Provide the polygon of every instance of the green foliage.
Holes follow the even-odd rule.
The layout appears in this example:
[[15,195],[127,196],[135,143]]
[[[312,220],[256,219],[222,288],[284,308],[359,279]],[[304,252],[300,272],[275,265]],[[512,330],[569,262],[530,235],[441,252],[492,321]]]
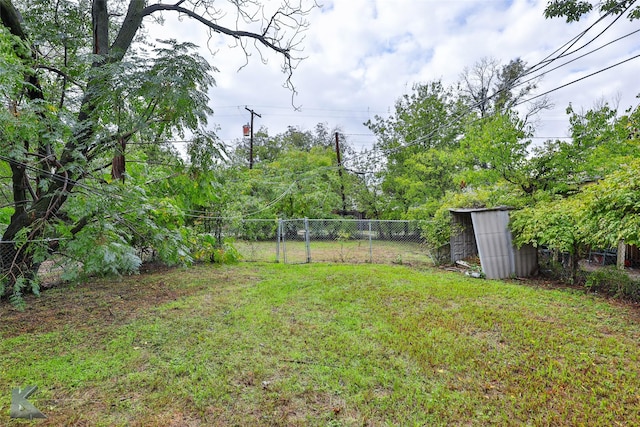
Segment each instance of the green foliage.
[[555,250],[572,254],[576,254],[585,241],[585,236],[582,224],[582,219],[585,208],[584,200],[578,197],[568,198],[569,199],[555,198],[540,200],[535,204],[516,211],[512,212],[510,226],[514,234],[514,243],[518,246],[529,244],[538,247],[543,245]]
[[[22,240],[22,244],[34,246],[17,252],[18,257],[3,259],[2,272],[13,281],[32,273],[43,259],[54,254],[90,274],[130,273],[140,265],[138,251],[149,251],[168,264],[191,262],[187,242],[190,231],[183,228],[199,221],[196,214],[216,203],[230,200],[233,192],[220,198],[211,187],[212,171],[225,155],[223,145],[206,122],[213,112],[209,106],[209,92],[215,83],[212,75],[216,70],[197,52],[198,46],[172,39],[149,42],[143,23],[165,12],[174,13],[176,8],[159,2],[94,2],[67,0],[52,2],[25,0],[3,2],[0,29],[0,95],[4,97],[8,108],[0,109],[0,158],[8,204],[14,206],[13,214],[4,208],[0,214],[4,241]],[[292,7],[285,2],[268,22],[264,33],[241,32],[242,39],[250,39],[288,57],[287,37],[270,33],[285,18],[289,29],[306,27],[301,18],[310,12],[300,4]],[[211,2],[181,2],[198,24],[218,31],[217,10]],[[250,2],[237,5],[237,18],[257,22],[265,18],[252,7],[261,7]],[[176,139],[193,138],[187,147],[189,169],[169,143]],[[162,187],[157,181],[173,177],[179,182]],[[43,238],[54,237],[53,243],[35,244]]]
[[377,116],[366,124],[379,140],[376,145],[387,157],[386,169],[380,172],[381,190],[388,197],[384,200],[387,205],[385,219],[398,219],[403,217],[410,208],[425,203],[425,198],[437,199],[456,186],[453,179],[460,157],[453,154],[458,145],[458,139],[462,132],[464,124],[463,106],[453,89],[445,87],[439,80],[427,84],[415,85],[411,94],[406,94],[396,102],[394,113],[388,118]]
[[529,206],[512,214],[511,224],[515,242],[519,245],[529,243],[535,246],[545,246],[557,252],[570,254],[573,259],[573,270],[575,275],[576,260],[588,246],[603,247],[615,247],[622,238],[628,243],[635,244],[640,243],[637,200],[640,200],[638,177],[640,166],[636,159],[640,147],[635,131],[638,121],[638,109],[627,111],[626,115],[618,117],[617,112],[606,104],[581,114],[568,107],[573,139],[569,142],[561,141],[549,142],[535,152],[531,163],[538,172],[536,191]]
[[638,122],[638,113],[637,109],[627,115],[619,116],[617,111],[606,104],[579,114],[570,105],[567,110],[571,127],[572,142],[556,142],[554,150],[554,166],[556,170],[556,178],[568,182],[578,183],[603,177],[607,174],[616,170],[623,157],[630,156],[636,156],[640,154],[638,143],[633,139],[633,130]]
[[2,71],[0,74],[0,93],[4,98],[12,100],[18,95],[25,85],[24,76],[29,70],[25,65],[22,58],[30,56],[29,48],[17,37],[12,35],[6,27],[0,25],[0,68]]
[[[330,218],[336,216],[336,211],[357,209],[357,193],[362,187],[361,181],[350,171],[344,168],[338,168],[335,150],[331,135],[326,125],[320,123],[313,132],[290,128],[283,134],[269,136],[265,127],[259,132],[260,140],[254,143],[254,153],[262,153],[261,157],[255,157],[253,170],[245,168],[248,157],[246,141],[230,154],[233,164],[219,168],[210,180],[217,196],[211,198],[208,208],[215,216],[236,222],[244,218]],[[260,231],[258,226],[247,223],[242,226],[249,232],[251,238],[261,239],[272,227]],[[343,155],[350,152],[349,144],[343,140],[341,144]],[[343,207],[342,193],[345,197]]]
[[221,243],[216,236],[208,234],[196,234],[192,239],[193,257],[195,261],[202,262],[209,262],[221,264],[235,264],[241,260],[241,255],[233,245],[234,240],[230,238],[225,238]]
[[569,22],[577,21],[585,14],[589,12],[593,9],[593,5],[589,1],[575,0],[551,0],[548,4],[545,10],[545,18],[562,17],[566,17],[566,21]]
[[10,219],[14,212],[14,208],[12,207],[3,207],[1,208],[0,209],[0,233],[3,233],[10,221]]
[[[254,133],[253,150],[253,154],[254,166],[263,163],[270,163],[276,161],[286,152],[290,150],[297,151],[309,151],[313,148],[321,148],[319,149],[331,148],[335,146],[335,132],[339,132],[338,128],[330,129],[326,123],[318,123],[313,131],[291,126],[284,132],[273,136],[269,135],[267,127],[262,127]],[[249,138],[244,138],[232,154],[231,158],[234,164],[244,166],[248,165],[250,152],[249,142]],[[342,151],[348,150],[348,146],[343,145],[346,141],[342,140]]]
[[636,302],[640,301],[640,281],[632,279],[627,273],[614,267],[604,267],[588,273],[585,286],[589,291]]
[[226,153],[224,145],[219,139],[215,133],[206,131],[199,130],[192,138],[187,147],[187,154],[189,157],[189,162],[192,172],[207,171],[214,169],[217,166],[219,166],[220,161]]
[[[65,208],[70,224],[66,221],[61,221],[56,224],[56,234],[63,237],[59,251],[67,260],[65,278],[70,280],[82,275],[98,275],[129,274],[136,271],[142,262],[141,254],[155,254],[155,260],[170,265],[183,265],[191,262],[184,225],[184,214],[170,199],[149,197],[143,188],[131,185],[114,184],[103,187],[103,195],[91,194],[75,197],[69,200]],[[76,223],[85,223],[81,230],[73,230]]]
[[22,311],[26,308],[26,304],[23,297],[24,292],[27,287],[26,279],[23,277],[18,277],[14,282],[12,288],[13,288],[9,296],[9,303],[13,306]]
[[395,174],[389,174],[381,188],[398,203],[402,214],[416,206],[429,201],[439,201],[447,191],[453,190],[456,186],[455,179],[458,167],[462,163],[459,154],[452,151],[431,148],[415,154],[405,159],[401,167],[397,167]]
[[215,236],[207,234],[197,234],[192,237],[192,246],[195,250],[193,256],[195,261],[204,262],[212,262],[215,256],[215,251],[220,247],[220,243]]
[[588,236],[583,225],[583,221],[586,204],[584,198],[574,196],[569,198],[560,198],[556,197],[540,200],[536,203],[511,213],[510,226],[513,233],[514,244],[519,247],[526,244],[530,244],[535,247],[540,247],[544,246],[556,253],[569,254],[566,266],[570,272],[569,283],[576,284],[578,280],[578,259],[586,250]]
[[331,211],[341,209],[340,183],[335,152],[328,148],[313,147],[310,151],[304,151],[293,149],[286,151],[273,162],[261,166],[256,172],[276,180],[277,185],[272,185],[269,194],[273,195],[272,208],[279,218],[319,218],[335,216]]
[[259,241],[272,240],[277,232],[277,222],[274,218],[273,222],[259,221],[236,221],[235,228],[238,230],[236,235],[244,240],[255,241]]
[[579,0],[550,0],[544,12],[546,18],[565,17],[567,22],[579,21],[582,17],[590,12],[597,6],[601,13],[609,13],[614,15],[618,15],[627,12],[628,19],[632,20],[640,18],[640,6],[630,9],[634,2],[630,0],[607,0],[599,2],[595,2]]
[[531,140],[527,139],[528,133],[525,128],[525,124],[513,113],[508,112],[493,115],[474,122],[468,126],[461,144],[461,154],[467,157],[469,164],[467,168],[466,179],[467,184],[476,185],[489,185],[504,180],[528,192],[533,185],[530,181],[528,150]]
[[0,295],[4,295],[8,294],[8,300],[11,305],[18,310],[21,311],[25,310],[26,304],[24,297],[25,294],[29,293],[36,296],[40,296],[40,283],[37,277],[19,277],[12,281],[9,281],[7,277],[0,278]]
[[[405,94],[395,102],[394,114],[387,118],[377,116],[366,124],[379,139],[379,148],[388,153],[390,158],[394,160],[400,160],[404,158],[406,153],[414,153],[429,148],[442,148],[456,145],[455,138],[461,134],[463,123],[457,115],[463,108],[452,89],[444,86],[441,81],[433,81],[426,84],[414,85],[412,94]],[[458,118],[452,124],[445,126],[441,124],[451,122],[454,117]]]
[[111,241],[101,245],[94,245],[91,252],[82,257],[83,271],[88,277],[93,276],[125,274],[130,274],[136,272],[140,266],[142,261],[136,253],[134,248],[124,242],[123,243]]
[[600,181],[590,186],[584,190],[584,196],[588,201],[584,214],[584,226],[587,231],[588,240],[591,244],[601,247],[615,247],[621,239],[630,244],[640,245],[640,160],[629,158],[627,162],[620,164],[618,170],[608,175]]
[[235,264],[241,260],[241,255],[234,246],[232,239],[225,239],[222,246],[217,248],[214,252],[211,262],[222,264]]

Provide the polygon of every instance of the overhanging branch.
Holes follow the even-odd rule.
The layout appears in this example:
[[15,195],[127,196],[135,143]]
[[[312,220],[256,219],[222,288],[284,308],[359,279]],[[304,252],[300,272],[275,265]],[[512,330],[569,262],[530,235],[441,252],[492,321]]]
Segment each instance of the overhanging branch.
[[[289,46],[282,47],[270,40],[265,33],[259,34],[253,32],[240,30],[234,30],[220,25],[189,9],[180,6],[184,1],[180,1],[174,5],[164,4],[157,4],[146,7],[142,11],[142,16],[147,16],[160,11],[172,11],[184,14],[198,21],[214,31],[223,34],[230,36],[236,39],[249,38],[257,41],[272,50],[281,54],[287,59],[291,59],[291,50]],[[274,17],[282,13],[277,11]]]

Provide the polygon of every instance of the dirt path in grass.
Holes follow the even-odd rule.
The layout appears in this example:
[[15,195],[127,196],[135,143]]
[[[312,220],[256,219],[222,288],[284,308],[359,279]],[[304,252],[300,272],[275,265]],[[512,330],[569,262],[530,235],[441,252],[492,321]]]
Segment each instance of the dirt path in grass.
[[40,297],[30,295],[26,297],[26,306],[23,312],[3,301],[0,305],[0,337],[7,338],[26,333],[45,333],[63,328],[84,329],[93,328],[97,325],[106,325],[121,324],[129,321],[147,309],[195,292],[198,288],[181,289],[167,284],[163,280],[163,274],[173,270],[158,266],[147,266],[141,274],[124,280],[112,279],[95,279],[77,285],[69,284],[60,284],[43,291]]

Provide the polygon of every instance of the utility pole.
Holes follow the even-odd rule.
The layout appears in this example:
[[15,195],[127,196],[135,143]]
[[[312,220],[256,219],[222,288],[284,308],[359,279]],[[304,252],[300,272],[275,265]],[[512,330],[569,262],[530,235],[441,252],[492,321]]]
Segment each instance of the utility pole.
[[335,142],[337,159],[338,167],[338,174],[339,174],[341,194],[343,211],[343,215],[346,214],[346,202],[344,185],[341,158],[339,142],[339,133],[335,131]]
[[253,149],[254,135],[253,131],[254,127],[254,116],[257,116],[261,118],[261,115],[257,113],[253,110],[245,106],[245,109],[250,112],[251,116],[250,121],[250,143],[249,164],[249,169],[253,169]]

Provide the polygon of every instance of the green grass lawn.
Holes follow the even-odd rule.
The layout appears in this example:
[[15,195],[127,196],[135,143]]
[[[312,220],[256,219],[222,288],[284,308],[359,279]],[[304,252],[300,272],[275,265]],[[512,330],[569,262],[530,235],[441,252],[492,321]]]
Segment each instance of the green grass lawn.
[[[366,239],[341,241],[335,240],[316,240],[310,241],[310,250],[311,262],[352,263],[399,264],[414,265],[432,265],[433,263],[424,245],[413,241],[404,241],[374,240],[370,242]],[[239,240],[232,243],[245,261],[275,262],[277,258],[276,253],[277,243],[272,241],[246,241]],[[305,241],[300,240],[289,240],[280,243],[279,261],[291,264],[307,263],[307,254]]]
[[[224,267],[201,266],[53,289],[39,299],[30,299],[25,313],[0,305],[0,425],[183,426],[280,425],[284,426],[491,425],[632,425],[640,421],[640,318],[638,309],[569,290],[467,278],[455,273],[386,265],[325,265],[244,264]],[[29,400],[50,418],[43,421],[19,421],[8,418],[12,387],[38,385],[39,389]]]

